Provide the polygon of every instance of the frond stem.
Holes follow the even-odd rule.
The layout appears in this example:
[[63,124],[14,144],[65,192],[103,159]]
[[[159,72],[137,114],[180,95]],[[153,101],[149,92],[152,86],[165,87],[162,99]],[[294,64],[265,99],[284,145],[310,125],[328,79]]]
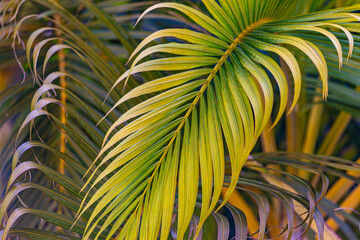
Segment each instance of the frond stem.
[[[58,67],[60,72],[65,72],[66,67],[65,58],[65,54],[64,49],[60,49],[58,52]],[[60,147],[60,152],[65,153],[66,147],[66,134],[61,129],[60,135],[60,139],[59,143]],[[63,107],[61,107],[60,112],[60,120],[62,124],[66,125],[67,122],[66,109]],[[66,105],[67,98],[67,94],[65,90],[60,90],[60,101],[64,107]],[[59,166],[58,166],[60,174],[65,174],[65,163],[63,159],[60,159]],[[66,76],[64,75],[60,77],[60,86],[64,89],[67,87]],[[61,16],[59,15],[55,15],[54,18],[56,25],[61,25]],[[59,44],[63,44],[63,39],[59,38]],[[58,31],[58,37],[60,37],[60,33]]]

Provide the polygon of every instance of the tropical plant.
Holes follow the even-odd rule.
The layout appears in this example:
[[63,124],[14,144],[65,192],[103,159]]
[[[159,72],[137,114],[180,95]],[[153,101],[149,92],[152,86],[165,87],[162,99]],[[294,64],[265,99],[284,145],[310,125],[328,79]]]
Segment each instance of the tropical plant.
[[50,239],[248,239],[252,238],[301,239],[359,239],[360,220],[356,214],[360,199],[359,179],[360,173],[359,148],[360,84],[360,18],[358,1],[292,0],[212,0],[157,3],[152,1],[114,0],[99,1],[5,0],[0,5],[2,32],[0,46],[1,75],[6,74],[7,87],[0,95],[0,125],[11,124],[11,130],[1,154],[1,196],[0,217],[2,224],[1,238]]

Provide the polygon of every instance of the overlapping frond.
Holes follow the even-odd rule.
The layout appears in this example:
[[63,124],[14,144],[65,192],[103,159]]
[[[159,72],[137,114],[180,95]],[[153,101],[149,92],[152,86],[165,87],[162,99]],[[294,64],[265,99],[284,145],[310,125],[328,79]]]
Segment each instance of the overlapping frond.
[[[2,16],[1,47],[7,49],[1,52],[1,67],[17,69],[18,73],[13,76],[8,88],[0,94],[0,112],[1,126],[6,122],[10,122],[12,134],[7,145],[1,154],[0,173],[2,181],[1,194],[5,193],[11,171],[14,170],[8,188],[8,200],[20,199],[15,203],[1,204],[1,221],[7,228],[0,238],[7,239],[6,232],[17,224],[20,218],[23,225],[30,222],[29,227],[52,231],[61,227],[68,231],[75,220],[74,216],[83,198],[76,186],[82,186],[82,177],[99,150],[106,131],[115,120],[114,114],[120,114],[137,103],[132,100],[111,115],[109,119],[96,126],[101,116],[109,110],[108,104],[103,104],[103,100],[120,71],[125,66],[115,55],[121,56],[122,61],[128,56],[126,51],[132,51],[130,42],[135,40],[128,36],[124,37],[116,47],[105,45],[101,38],[103,32],[110,33],[109,41],[120,41],[117,37],[122,27],[110,28],[117,23],[104,21],[109,13],[98,11],[98,5],[88,2],[87,9],[80,8],[80,2],[72,4],[67,7],[47,1],[18,1],[1,1],[0,8]],[[84,232],[81,227],[84,222],[80,221],[74,227],[69,236],[81,236]],[[112,15],[117,8],[123,12],[135,10],[129,4],[123,3],[112,9]],[[65,53],[65,70],[59,69],[59,52]],[[21,176],[26,176],[20,182],[32,181],[33,185],[29,187],[16,184]],[[51,211],[64,214],[63,222],[56,219],[62,216],[49,217]],[[31,214],[54,224],[50,226],[35,220]],[[54,15],[63,16],[63,24],[54,22]],[[117,100],[121,93],[121,87],[110,95]],[[88,20],[95,16],[103,21],[94,24]],[[78,24],[69,24],[67,20],[75,19],[79,16]],[[67,96],[66,102],[60,99],[61,92],[65,92]],[[65,78],[68,83],[66,87],[62,86],[60,78]],[[65,162],[63,172],[59,171],[59,162]],[[36,231],[32,232],[27,229],[25,235],[36,236]],[[51,188],[60,190],[61,194],[54,194]],[[22,83],[22,70],[27,73]],[[24,206],[22,199],[32,203]],[[27,209],[13,210],[22,205]],[[131,86],[137,86],[136,81],[130,81]],[[11,195],[16,189],[20,190],[15,195]],[[73,14],[77,8],[82,10],[77,13]],[[39,216],[44,209],[48,212]],[[61,139],[61,134],[67,137]],[[50,234],[44,233],[44,238]],[[62,150],[60,145],[66,146]],[[50,15],[48,7],[52,10]],[[21,198],[17,195],[21,192]],[[66,121],[61,120],[65,117]]]
[[[349,47],[346,55],[351,56],[354,44],[353,35],[342,25],[358,21],[359,16],[350,12],[359,10],[360,5],[294,17],[286,15],[294,5],[293,1],[245,1],[225,0],[219,1],[203,0],[209,16],[191,7],[175,3],[161,3],[148,8],[140,18],[149,12],[161,8],[168,8],[178,11],[198,25],[207,33],[186,29],[164,29],[150,35],[135,49],[130,58],[134,60],[129,70],[120,76],[114,86],[128,79],[130,75],[143,72],[168,71],[165,77],[153,79],[135,88],[123,96],[111,109],[116,108],[131,99],[148,94],[159,93],[153,97],[131,108],[116,121],[106,134],[103,146],[94,163],[99,168],[109,164],[96,176],[97,170],[92,173],[83,189],[99,187],[94,196],[85,199],[79,212],[80,216],[97,201],[97,206],[90,217],[84,238],[88,239],[93,229],[101,219],[106,219],[103,228],[110,227],[109,239],[121,227],[119,239],[155,239],[160,233],[160,239],[167,239],[176,206],[177,212],[177,238],[182,239],[191,221],[200,192],[198,185],[201,184],[201,211],[197,229],[197,235],[208,216],[226,202],[235,188],[241,171],[259,136],[270,119],[274,105],[274,87],[279,89],[280,100],[274,124],[278,122],[285,110],[288,96],[288,84],[283,71],[275,59],[265,53],[272,53],[284,60],[292,73],[294,85],[294,94],[290,110],[294,108],[299,97],[302,81],[300,67],[289,47],[295,48],[307,55],[318,71],[323,90],[322,95],[326,100],[328,91],[328,68],[324,55],[314,42],[291,34],[298,31],[321,34],[331,41],[337,51],[339,68],[343,61],[343,47],[332,31],[342,31],[347,36]],[[225,178],[225,154],[230,156],[231,176],[228,189],[223,199],[223,204],[217,205]],[[163,37],[177,39],[174,43],[160,44],[144,49],[150,42]],[[164,53],[166,57],[140,62],[153,53]],[[122,124],[126,124],[119,131],[115,130]],[[108,177],[105,183],[99,184]]]

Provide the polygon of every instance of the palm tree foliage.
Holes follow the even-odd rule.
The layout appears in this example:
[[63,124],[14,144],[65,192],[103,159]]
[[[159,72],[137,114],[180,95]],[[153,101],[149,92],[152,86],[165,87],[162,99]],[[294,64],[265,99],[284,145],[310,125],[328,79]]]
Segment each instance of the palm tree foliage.
[[[1,158],[2,190],[7,192],[1,200],[0,217],[3,221],[2,240],[9,236],[18,236],[30,239],[143,239],[194,238],[243,239],[282,235],[286,238],[318,235],[320,240],[340,235],[352,240],[360,237],[354,228],[359,225],[359,219],[344,210],[326,193],[329,186],[336,187],[338,177],[349,189],[358,181],[359,164],[341,158],[315,155],[320,127],[321,114],[332,117],[337,110],[342,111],[318,150],[319,154],[332,155],[342,130],[351,119],[360,115],[359,60],[360,5],[353,1],[342,2],[341,8],[338,1],[248,0],[204,0],[200,3],[182,1],[165,3],[130,1],[99,1],[12,0],[1,2],[3,32],[1,61],[9,67],[27,72],[21,84],[14,83],[0,95],[1,125],[12,120],[14,127]],[[309,112],[309,122],[299,121],[296,135],[287,133],[287,152],[279,152],[270,147],[267,135],[273,131],[282,134],[282,126],[292,122],[294,114],[301,120],[301,109]],[[335,220],[337,228],[333,231],[323,222],[326,215]],[[252,154],[261,135],[262,151],[271,153]],[[270,224],[269,218],[283,219],[279,226]],[[33,222],[33,216],[45,220]],[[288,147],[295,141],[304,143]],[[282,117],[285,112],[289,116],[285,121]],[[130,30],[136,19],[137,26]]]

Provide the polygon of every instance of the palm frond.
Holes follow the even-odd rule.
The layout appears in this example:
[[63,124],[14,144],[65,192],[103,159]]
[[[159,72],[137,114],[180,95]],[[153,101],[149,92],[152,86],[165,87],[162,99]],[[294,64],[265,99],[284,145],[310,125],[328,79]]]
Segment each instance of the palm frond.
[[[294,95],[290,110],[294,108],[299,97],[301,86],[301,74],[298,62],[286,46],[295,47],[308,56],[318,70],[323,88],[322,95],[326,100],[328,91],[328,69],[324,55],[314,43],[297,36],[293,36],[287,32],[306,31],[316,34],[320,33],[330,39],[336,50],[341,68],[343,55],[340,42],[329,27],[345,32],[349,42],[348,57],[353,53],[353,37],[342,25],[359,20],[351,12],[358,10],[359,5],[294,17],[283,14],[295,6],[291,1],[219,1],[203,1],[211,17],[190,7],[174,3],[160,3],[149,8],[142,16],[157,8],[169,8],[179,11],[210,34],[184,29],[164,29],[150,35],[135,49],[130,58],[136,57],[130,69],[117,80],[114,86],[127,79],[131,74],[156,71],[170,71],[166,77],[155,79],[131,90],[114,105],[112,110],[134,97],[156,92],[162,92],[132,108],[119,118],[106,134],[104,144],[96,160],[105,155],[96,168],[111,162],[96,178],[94,170],[83,190],[95,179],[90,189],[99,186],[93,197],[84,200],[80,215],[97,201],[98,210],[93,212],[87,227],[86,240],[99,220],[106,217],[107,221],[103,227],[113,222],[110,234],[122,226],[120,238],[136,238],[153,239],[160,233],[160,239],[167,239],[176,199],[178,198],[177,236],[182,240],[194,212],[199,191],[197,182],[201,181],[201,210],[197,233],[213,210],[224,205],[235,188],[242,168],[261,133],[270,119],[274,102],[274,87],[266,70],[271,73],[279,89],[280,97],[279,110],[274,122],[275,126],[284,112],[287,101],[287,82],[283,71],[275,60],[262,52],[272,52],[281,57],[288,65],[294,78]],[[226,153],[230,155],[231,171],[228,189],[221,205],[217,205],[225,178],[225,158]],[[162,37],[171,37],[188,43],[175,43],[159,44],[141,51],[148,43]],[[138,63],[152,53],[166,53],[177,56],[159,58]],[[121,194],[126,189],[133,189],[129,197]],[[166,206],[162,212],[158,212],[159,203]],[[114,130],[123,123],[128,123],[118,131]],[[97,185],[108,176],[105,184]],[[338,20],[336,25],[327,21]],[[310,218],[314,217],[314,210]]]

